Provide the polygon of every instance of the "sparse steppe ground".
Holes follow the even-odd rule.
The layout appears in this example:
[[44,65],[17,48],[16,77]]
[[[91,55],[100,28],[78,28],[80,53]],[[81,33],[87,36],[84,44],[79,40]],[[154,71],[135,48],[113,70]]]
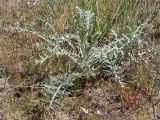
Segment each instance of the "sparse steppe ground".
[[[4,29],[4,31],[0,32],[0,69],[2,69],[0,72],[3,72],[0,77],[0,120],[64,120],[154,120],[154,111],[152,99],[149,95],[145,96],[146,92],[139,88],[137,88],[134,90],[140,89],[136,95],[135,104],[131,103],[132,106],[127,110],[125,103],[123,103],[122,98],[123,94],[120,96],[120,90],[115,84],[112,80],[105,79],[103,80],[97,80],[92,83],[92,81],[85,83],[84,88],[73,89],[70,97],[65,98],[63,105],[54,104],[52,107],[53,111],[50,116],[46,108],[46,103],[41,100],[45,98],[46,94],[41,91],[41,85],[45,80],[46,78],[42,76],[32,74],[28,74],[28,70],[26,73],[28,62],[32,61],[35,56],[36,52],[33,48],[35,41],[40,41],[39,38],[26,33],[19,33],[15,31]],[[160,52],[160,36],[158,35],[160,27],[157,27],[159,23],[151,23],[150,26],[151,26],[147,33],[145,38],[149,40],[148,44],[155,44]],[[4,17],[4,13],[1,12],[5,10],[5,14],[10,14],[12,8],[16,9],[15,5],[17,4],[8,0],[7,7],[11,9],[6,10],[5,6],[2,6],[5,0],[1,0],[0,3],[0,15]],[[157,118],[160,119],[160,105],[157,101]],[[31,87],[28,87],[31,79],[34,81],[35,88],[31,91]],[[157,53],[157,58],[154,62],[160,67],[160,55]],[[155,98],[158,102],[160,99],[160,94]],[[0,17],[0,23],[4,19]],[[25,85],[25,87],[20,87],[20,85]],[[39,83],[39,78],[41,80]]]

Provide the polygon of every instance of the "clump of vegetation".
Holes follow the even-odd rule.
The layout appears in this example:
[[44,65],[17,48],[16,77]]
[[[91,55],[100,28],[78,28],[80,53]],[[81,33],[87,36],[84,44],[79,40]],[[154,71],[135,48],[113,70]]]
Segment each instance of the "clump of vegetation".
[[[130,56],[132,61],[136,61],[134,55],[133,49],[134,48],[130,49],[133,44],[139,46],[140,40],[141,40],[139,36],[142,29],[146,24],[144,24],[138,27],[133,31],[130,32],[128,36],[123,35],[120,39],[117,34],[113,31],[112,32],[114,36],[115,40],[107,44],[102,46],[98,46],[98,40],[102,33],[98,31],[94,31],[94,27],[95,14],[89,11],[83,10],[76,6],[76,18],[75,25],[76,29],[75,33],[70,33],[51,35],[46,36],[42,38],[47,42],[47,46],[43,43],[38,43],[37,46],[42,51],[39,57],[40,59],[35,61],[36,66],[46,66],[49,70],[49,83],[45,84],[44,88],[48,93],[52,95],[52,98],[50,102],[50,107],[55,100],[69,94],[65,91],[68,87],[73,86],[74,81],[78,79],[80,80],[98,76],[102,72],[107,76],[111,75],[115,77],[115,81],[122,87],[124,87],[121,78],[121,72],[120,65],[126,62],[126,56]],[[65,65],[63,73],[55,73],[52,68],[52,63],[54,59],[65,60]],[[41,35],[36,31],[31,31],[27,29],[17,28],[17,30],[21,30],[33,33],[41,37]],[[44,23],[44,27],[49,24],[45,19],[39,19]],[[124,51],[128,48],[129,49],[127,53]],[[139,52],[138,56],[142,55]]]

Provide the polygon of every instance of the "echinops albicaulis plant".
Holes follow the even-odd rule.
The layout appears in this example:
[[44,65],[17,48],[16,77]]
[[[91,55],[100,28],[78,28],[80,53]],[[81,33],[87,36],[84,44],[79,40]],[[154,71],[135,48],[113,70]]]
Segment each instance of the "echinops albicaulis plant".
[[[117,83],[119,83],[123,88],[123,84],[121,80],[121,71],[119,65],[125,62],[125,54],[124,50],[134,43],[139,43],[140,39],[139,34],[141,30],[145,24],[142,25],[138,27],[128,36],[124,35],[120,38],[118,38],[118,35],[113,30],[112,32],[115,37],[115,41],[112,42],[107,45],[105,45],[102,47],[97,47],[98,39],[101,35],[101,32],[98,31],[93,34],[92,35],[92,31],[94,27],[93,20],[95,16],[95,14],[90,12],[90,11],[83,10],[78,7],[76,7],[76,29],[76,33],[70,34],[72,33],[60,34],[52,35],[47,38],[54,43],[54,47],[50,47],[46,48],[47,52],[46,51],[43,57],[41,56],[42,59],[38,60],[36,60],[36,64],[43,63],[45,60],[52,59],[55,57],[60,58],[60,57],[64,57],[69,58],[72,62],[76,64],[76,68],[75,71],[70,70],[64,74],[63,75],[51,76],[50,77],[51,84],[49,84],[45,85],[46,90],[51,94],[55,94],[56,92],[55,92],[58,88],[54,89],[53,88],[60,86],[61,86],[62,90],[64,90],[69,86],[74,85],[73,81],[80,77],[87,78],[92,77],[97,75],[100,74],[99,68],[103,66],[110,68],[106,70],[104,68],[103,72],[105,72],[106,76],[109,74],[113,74]],[[56,95],[62,95],[58,93],[62,93],[62,92],[60,88]],[[132,56],[132,53],[128,55]]]
[[[54,75],[52,70],[50,71],[49,76],[49,82],[44,85],[44,90],[52,96],[50,101],[49,110],[54,102],[60,102],[61,98],[69,94],[66,90],[70,87],[74,85],[74,81],[80,78],[86,79],[91,77],[95,77],[101,73],[99,72],[103,72],[106,76],[110,75],[114,75],[116,82],[123,88],[123,84],[121,78],[121,73],[120,64],[124,63],[126,54],[128,54],[134,60],[134,56],[132,52],[125,53],[125,49],[129,48],[133,43],[139,44],[140,38],[140,32],[145,24],[141,25],[131,32],[128,36],[123,35],[120,39],[114,30],[112,32],[114,36],[115,40],[109,43],[108,45],[98,46],[98,40],[101,35],[101,31],[94,31],[94,25],[95,14],[90,11],[83,10],[76,6],[76,18],[75,16],[76,31],[73,33],[68,32],[63,34],[58,34],[50,35],[46,36],[34,30],[24,29],[16,27],[17,30],[29,32],[42,38],[48,45],[43,42],[41,43],[37,43],[37,47],[43,51],[39,54],[39,59],[35,60],[35,65],[42,65],[48,63],[48,67],[51,67],[50,63],[54,58],[62,59],[60,58],[67,59],[67,61],[71,61],[67,68],[63,74],[61,73]],[[43,22],[47,22],[45,25],[49,22],[41,18],[40,20],[43,20]],[[74,70],[72,68],[74,63]],[[110,69],[104,69],[108,67]],[[99,69],[102,68],[102,71]]]

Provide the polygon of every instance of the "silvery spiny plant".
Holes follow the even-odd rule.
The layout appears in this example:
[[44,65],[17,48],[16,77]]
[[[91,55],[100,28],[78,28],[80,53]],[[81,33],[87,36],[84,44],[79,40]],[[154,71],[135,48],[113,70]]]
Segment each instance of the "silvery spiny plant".
[[[42,38],[45,42],[49,43],[47,47],[44,43],[37,43],[38,48],[43,50],[38,60],[34,60],[36,65],[41,65],[46,64],[46,61],[51,61],[55,58],[63,58],[72,61],[65,73],[56,75],[52,74],[53,71],[50,71],[49,76],[49,83],[44,84],[44,89],[52,96],[50,101],[49,110],[51,107],[53,102],[60,102],[59,100],[65,96],[69,94],[66,90],[71,86],[73,86],[74,81],[80,78],[87,78],[94,77],[100,74],[100,72],[105,72],[106,76],[110,74],[114,75],[116,82],[123,88],[123,84],[121,78],[121,73],[120,64],[125,63],[125,49],[130,48],[131,45],[135,43],[139,44],[140,38],[139,39],[140,32],[145,25],[143,24],[130,33],[128,36],[124,35],[120,38],[118,36],[113,30],[112,32],[115,37],[115,41],[111,42],[107,45],[100,47],[98,45],[98,40],[102,33],[98,31],[94,31],[95,24],[94,23],[95,18],[95,14],[90,11],[83,10],[76,6],[76,18],[75,22],[76,26],[76,32],[72,33],[59,34],[46,36],[36,31],[32,30],[24,29],[16,27],[17,30],[29,32]],[[134,53],[128,52],[127,54],[134,60]],[[72,63],[76,66],[74,70],[71,69]],[[43,19],[43,22],[47,21]],[[108,67],[110,69],[104,69]],[[102,68],[102,71],[99,69]]]
[[[49,36],[50,41],[53,41],[55,44],[54,48],[48,47],[47,50],[47,55],[45,52],[45,56],[40,60],[37,60],[36,63],[42,63],[49,58],[58,57],[68,57],[72,62],[76,63],[77,67],[76,71],[70,71],[69,75],[73,77],[74,75],[74,79],[70,80],[73,82],[76,78],[84,77],[88,78],[89,77],[98,75],[100,71],[99,70],[100,67],[106,67],[110,69],[105,70],[104,68],[103,72],[107,75],[110,74],[114,75],[117,82],[118,83],[123,87],[122,81],[121,78],[121,71],[119,65],[125,62],[125,54],[124,50],[129,47],[134,43],[140,43],[140,40],[139,35],[141,30],[145,24],[142,25],[136,28],[133,32],[131,32],[129,36],[124,35],[120,38],[118,38],[118,36],[115,31],[111,31],[115,37],[115,41],[114,41],[109,44],[102,47],[98,47],[96,46],[98,42],[97,41],[101,34],[100,32],[95,32],[91,37],[91,35],[94,25],[93,21],[95,16],[96,15],[90,12],[91,11],[86,11],[81,9],[78,7],[76,7],[76,11],[77,17],[76,21],[77,29],[76,33],[74,34],[67,33],[62,35],[58,34]],[[65,84],[65,80],[67,83],[66,74],[61,76],[62,79],[59,81],[63,81],[63,85],[67,85],[68,83]],[[134,54],[130,52],[128,52],[129,56],[134,60]],[[53,87],[54,87],[56,82],[51,82],[53,83],[49,85]],[[51,81],[56,78],[58,76],[52,76],[52,77]],[[90,36],[91,38],[91,42],[89,42],[89,41]]]

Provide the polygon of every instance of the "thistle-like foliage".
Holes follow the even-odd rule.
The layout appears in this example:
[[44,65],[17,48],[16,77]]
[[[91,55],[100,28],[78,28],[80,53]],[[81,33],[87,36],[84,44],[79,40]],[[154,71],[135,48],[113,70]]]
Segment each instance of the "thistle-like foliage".
[[[106,45],[99,47],[98,44],[98,40],[102,33],[98,31],[94,31],[95,26],[94,21],[96,19],[95,14],[89,11],[83,10],[76,6],[76,18],[75,16],[76,31],[73,33],[58,34],[50,35],[46,36],[36,31],[32,30],[17,28],[18,30],[29,32],[42,38],[42,39],[49,44],[47,46],[43,42],[36,45],[42,51],[38,57],[41,59],[35,60],[36,65],[42,65],[48,63],[54,59],[59,59],[63,58],[70,62],[70,67],[67,68],[63,74],[62,73],[54,75],[52,70],[49,74],[49,82],[44,85],[45,90],[53,96],[50,102],[50,108],[53,102],[57,102],[62,96],[69,95],[66,91],[69,86],[73,86],[74,81],[80,78],[88,78],[96,76],[100,74],[100,72],[104,72],[106,76],[110,75],[114,76],[117,83],[123,87],[123,84],[121,78],[121,70],[119,66],[126,61],[126,55],[132,58],[131,60],[135,60],[134,53],[131,48],[132,45],[135,44],[139,45],[140,38],[139,36],[142,29],[145,24],[138,27],[129,33],[129,35],[123,35],[120,39],[116,33],[116,32],[112,31],[114,36],[115,40]],[[45,25],[49,25],[47,21],[41,18]],[[130,49],[127,54],[125,49]],[[74,69],[70,69],[74,64]]]
[[[115,37],[115,41],[112,42],[107,45],[105,45],[102,47],[98,47],[96,46],[98,42],[97,41],[101,34],[99,31],[95,32],[93,35],[92,31],[93,32],[94,23],[93,23],[95,15],[89,11],[87,11],[83,10],[78,7],[76,7],[76,29],[77,29],[76,33],[72,34],[68,33],[62,35],[58,34],[54,35],[50,35],[48,38],[54,45],[50,47],[46,48],[43,58],[42,55],[40,60],[36,60],[36,64],[37,63],[43,64],[46,60],[50,60],[56,57],[57,58],[69,58],[68,60],[72,61],[76,66],[76,70],[74,71],[70,71],[67,73],[55,76],[50,76],[50,84],[45,85],[45,90],[51,94],[55,95],[55,93],[60,96],[64,94],[67,87],[70,86],[74,85],[73,82],[75,80],[82,77],[82,76],[86,78],[100,74],[99,68],[102,67],[103,71],[106,76],[110,74],[114,75],[117,82],[118,83],[123,87],[123,85],[121,81],[121,70],[119,66],[121,63],[125,62],[125,58],[126,54],[124,51],[126,48],[130,48],[131,45],[139,42],[140,41],[139,34],[144,25],[142,25],[138,27],[132,32],[131,32],[129,36],[124,35],[120,38],[118,38],[118,36],[113,30],[112,32]],[[130,56],[134,55],[130,52],[126,53]],[[58,92],[56,92],[56,91],[58,88]],[[105,69],[105,68],[109,68],[110,69]],[[59,89],[60,85],[61,89]]]

